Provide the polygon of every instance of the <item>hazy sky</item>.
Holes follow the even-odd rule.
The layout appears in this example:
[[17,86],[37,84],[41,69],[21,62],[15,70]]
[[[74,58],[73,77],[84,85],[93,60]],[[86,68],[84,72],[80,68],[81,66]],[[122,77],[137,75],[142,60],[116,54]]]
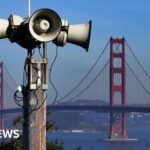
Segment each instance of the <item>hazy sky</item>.
[[[61,18],[64,18],[68,20],[70,24],[84,23],[92,19],[93,22],[91,39],[89,51],[87,54],[85,50],[77,46],[69,44],[59,49],[59,55],[52,74],[52,77],[59,91],[65,93],[74,86],[75,86],[89,69],[96,59],[110,37],[111,36],[116,37],[120,37],[124,36],[130,44],[135,51],[135,52],[150,74],[149,60],[150,54],[150,1],[148,0],[94,0],[93,1],[87,0],[31,0],[31,13],[40,8],[49,8],[55,10],[59,14]],[[7,67],[18,84],[22,84],[22,79],[23,65],[26,55],[26,50],[21,48],[16,44],[11,44],[8,39],[3,39],[5,40],[0,40],[0,60],[3,60]],[[15,14],[19,15],[23,17],[27,17],[27,0],[7,0],[1,1],[0,8],[0,18],[7,19],[11,14]],[[56,46],[49,42],[49,62],[51,62],[54,56]]]

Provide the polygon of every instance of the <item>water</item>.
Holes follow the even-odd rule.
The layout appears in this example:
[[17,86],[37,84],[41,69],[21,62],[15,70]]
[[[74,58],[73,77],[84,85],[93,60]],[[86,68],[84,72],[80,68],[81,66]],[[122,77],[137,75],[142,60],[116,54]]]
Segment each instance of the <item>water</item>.
[[60,133],[53,133],[48,135],[48,139],[52,141],[54,141],[56,140],[64,142],[64,144],[65,150],[72,150],[77,147],[80,146],[81,146],[82,150],[90,150],[91,147],[92,149],[93,150],[101,150],[99,149],[106,150],[150,150],[150,135],[145,130],[145,133],[140,131],[138,132],[133,132],[134,138],[139,138],[138,141],[124,141],[120,142],[116,141],[116,142],[105,141],[106,137],[107,138],[106,134],[102,133]]
[[124,141],[120,142],[117,141],[113,142],[104,140],[108,138],[108,132],[90,133],[66,133],[60,132],[49,134],[47,136],[48,140],[53,141],[57,140],[63,142],[64,142],[64,146],[65,150],[75,150],[73,149],[81,145],[81,149],[84,150],[90,150],[91,147],[92,149],[93,150],[150,150],[150,116],[145,115],[140,118],[136,119],[129,118],[128,121],[129,122],[127,126],[128,130],[128,135],[129,139],[138,139],[138,141]]

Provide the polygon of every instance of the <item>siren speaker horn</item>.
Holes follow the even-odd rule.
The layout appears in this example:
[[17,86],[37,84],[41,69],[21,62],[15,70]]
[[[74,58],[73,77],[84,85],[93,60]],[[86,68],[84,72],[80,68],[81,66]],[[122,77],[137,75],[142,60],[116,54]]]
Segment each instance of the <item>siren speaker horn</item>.
[[9,21],[4,19],[0,19],[0,39],[5,38],[7,37],[7,33],[9,25]]
[[71,43],[82,47],[88,51],[90,39],[91,31],[92,22],[91,19],[88,23],[84,24],[70,25],[69,24],[66,20],[62,20],[62,29],[59,35],[58,36],[54,41],[54,43],[58,46],[64,46],[66,42]]
[[29,20],[29,31],[32,36],[38,41],[42,42],[46,42],[54,40],[59,34],[61,30],[61,20],[58,14],[54,11],[50,9],[40,9],[33,13]]
[[68,29],[68,33],[67,42],[70,43],[81,46],[82,47],[86,49],[86,51],[88,51],[90,38],[91,30],[91,26],[92,22],[90,20],[89,22],[85,24],[71,25],[70,25]]

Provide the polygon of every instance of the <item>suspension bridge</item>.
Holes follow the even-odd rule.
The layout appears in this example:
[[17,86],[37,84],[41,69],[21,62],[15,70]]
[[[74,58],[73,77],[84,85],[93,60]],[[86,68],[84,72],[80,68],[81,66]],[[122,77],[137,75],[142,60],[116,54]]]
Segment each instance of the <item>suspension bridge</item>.
[[[111,37],[93,65],[85,75],[74,88],[64,95],[60,94],[54,106],[48,105],[46,110],[78,110],[85,111],[83,110],[103,112],[110,114],[110,125],[109,138],[112,139],[120,138],[123,139],[127,139],[126,112],[137,112],[150,113],[150,77],[149,75],[141,63],[128,43],[125,38],[117,38],[115,39]],[[4,128],[4,119],[3,114],[21,112],[23,111],[22,108],[12,108],[12,106],[7,106],[12,99],[17,85],[15,81],[5,65],[6,64],[0,63],[0,78],[1,84],[0,88],[1,92],[0,98],[1,118],[1,128]],[[89,103],[85,104],[85,101]],[[116,138],[116,132],[118,136]]]

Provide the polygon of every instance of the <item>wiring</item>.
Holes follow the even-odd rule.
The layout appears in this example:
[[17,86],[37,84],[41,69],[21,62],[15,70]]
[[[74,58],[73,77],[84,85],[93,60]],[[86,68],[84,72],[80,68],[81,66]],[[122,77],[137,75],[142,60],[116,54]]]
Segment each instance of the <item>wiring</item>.
[[40,57],[44,57],[43,56],[41,52],[41,46],[38,46],[39,53]]
[[[36,111],[40,109],[42,107],[46,100],[47,96],[47,94],[45,90],[41,90],[43,89],[42,88],[40,84],[36,89],[29,91],[28,90],[28,95],[32,93],[33,93],[35,99],[33,100],[36,100],[36,105],[35,103],[34,108],[31,108],[33,106],[30,106],[30,114],[31,113],[34,111]],[[45,96],[44,95],[44,99],[41,103],[41,105],[39,101],[40,101],[38,96],[37,93],[39,94],[40,91],[44,92],[43,93],[43,94],[40,94],[43,95],[44,94]],[[37,85],[38,83],[38,81],[40,77],[38,75],[37,78],[34,83],[35,84]],[[33,68],[36,72],[37,75],[38,69],[36,66],[33,66]]]
[[52,106],[56,103],[58,95],[58,92],[52,80],[51,76],[53,67],[55,63],[58,56],[58,45],[56,48],[56,53],[54,59],[51,64],[49,70],[49,81],[53,88],[55,92],[55,96],[53,102],[52,101]]
[[[43,90],[41,85],[40,85],[34,90],[28,91],[28,95],[32,93],[34,96],[34,100],[36,100],[36,102],[34,106],[33,105],[34,108],[31,107],[33,106],[30,106],[30,113],[34,112],[32,111],[37,111],[38,110],[42,107],[45,102],[47,98],[47,94],[45,90]],[[40,104],[40,101],[38,95],[41,90],[42,93],[44,93],[40,95],[43,95],[44,94],[44,99]],[[37,75],[38,69],[36,66],[32,66],[33,68],[31,69],[34,69]],[[38,85],[38,81],[40,77],[38,75],[37,78],[34,83],[34,84]],[[42,57],[43,57],[41,52],[40,49],[42,47],[38,47],[39,51],[39,55]]]
[[17,90],[14,94],[14,100],[17,105],[22,108],[23,108],[23,104],[19,104],[22,102],[23,102],[23,95],[22,97],[17,94],[21,93]]
[[[45,102],[47,98],[47,94],[45,90],[42,90],[42,91],[45,96],[43,97],[45,97],[43,101],[42,101],[40,105],[39,104],[39,99],[37,95],[37,93],[41,87],[42,86],[38,86],[33,92],[34,95],[36,99],[36,103],[33,109],[32,110],[30,106],[30,112],[36,111],[40,109],[43,105]],[[51,76],[52,70],[58,56],[58,47],[56,47],[56,54],[53,61],[52,62],[49,69],[49,79],[50,83],[52,86],[55,92],[55,97],[53,101],[52,105],[54,105],[57,99],[58,92],[51,78]],[[42,58],[41,50],[40,52],[40,46],[39,48],[39,54]],[[37,84],[39,77],[37,77],[37,81],[36,79],[35,84]],[[35,67],[34,69],[37,71],[39,70]]]
[[27,75],[28,77],[27,68],[27,59],[26,57],[24,65],[23,78],[23,85],[26,86],[27,82]]
[[[17,90],[14,94],[14,99],[16,104],[20,107],[24,109],[23,104],[21,104],[21,102],[23,103],[24,98],[32,92],[35,93],[35,91],[37,91],[39,87],[33,91],[27,90],[27,88],[24,88],[28,86],[28,61],[27,63],[29,56],[30,58],[30,54],[28,52],[28,55],[25,60],[24,65],[23,76],[23,80],[22,91]],[[37,107],[37,106],[39,102],[40,101],[36,98],[36,106],[34,107]],[[31,56],[34,55],[35,51],[36,50],[32,51]],[[35,82],[36,82],[36,85],[39,78],[38,76]],[[36,71],[37,73],[38,69],[35,67],[33,67]],[[22,96],[19,96],[19,94],[22,94]],[[34,96],[36,97],[38,96]],[[35,109],[37,108],[33,108]]]
[[[24,90],[26,89],[23,89],[22,92],[18,90],[14,93],[14,100],[16,104],[20,107],[24,109],[23,104],[20,103],[23,103],[25,92]],[[27,69],[27,64],[28,56],[27,56],[24,63],[23,77],[23,86],[21,87],[26,87],[27,83],[27,78],[28,74]],[[22,94],[22,96],[18,96],[18,94]]]
[[[42,90],[43,94],[44,92],[45,97],[43,101],[44,102],[41,102],[40,106],[39,104],[39,100],[37,94],[36,95],[37,90],[35,90],[34,93],[35,99],[36,97],[37,102],[34,108],[29,110],[31,111],[31,112],[39,110],[43,105],[45,102],[47,98],[47,95],[46,91]],[[39,88],[40,88],[40,87],[39,86]]]

